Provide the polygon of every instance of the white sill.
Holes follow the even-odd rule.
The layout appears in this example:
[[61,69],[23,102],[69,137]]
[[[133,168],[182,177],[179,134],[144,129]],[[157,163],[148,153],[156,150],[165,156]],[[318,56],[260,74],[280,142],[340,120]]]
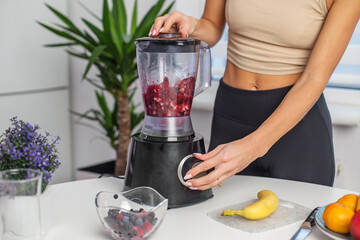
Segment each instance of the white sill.
[[[360,127],[360,90],[352,90],[331,88],[327,88],[324,93],[328,106],[331,116],[333,125],[339,126],[354,127]],[[193,106],[193,110],[204,111],[213,111],[215,97],[219,82],[213,80],[211,88],[207,89],[202,93],[194,98]]]
[[358,90],[341,89],[335,88],[326,88],[324,92],[328,105],[329,110],[332,118],[333,125],[343,126],[350,127],[360,127],[360,91]]

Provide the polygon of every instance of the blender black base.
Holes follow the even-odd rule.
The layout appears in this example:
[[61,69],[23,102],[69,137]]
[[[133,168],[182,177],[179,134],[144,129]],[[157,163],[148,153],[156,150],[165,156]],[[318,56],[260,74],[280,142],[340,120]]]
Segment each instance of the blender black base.
[[127,168],[125,178],[124,190],[128,190],[140,186],[148,186],[154,188],[163,196],[168,199],[168,208],[176,208],[194,204],[204,201],[213,197],[212,189],[201,191],[195,190],[191,190],[183,185],[180,181],[177,174],[179,162],[188,155],[194,153],[205,153],[204,138],[198,134],[191,140],[172,142],[156,142],[143,140],[139,133],[132,136]]

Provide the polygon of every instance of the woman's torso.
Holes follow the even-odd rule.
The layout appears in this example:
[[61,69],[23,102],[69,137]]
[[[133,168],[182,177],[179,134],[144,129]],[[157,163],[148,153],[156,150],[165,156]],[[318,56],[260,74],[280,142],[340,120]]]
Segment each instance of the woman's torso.
[[[253,60],[247,61],[246,57],[242,56],[237,58],[236,51],[228,52],[228,59],[223,79],[225,83],[233,87],[249,90],[265,90],[279,88],[292,85],[298,80],[302,73],[304,62],[303,58],[307,59],[319,33],[326,14],[331,5],[333,0],[309,0],[309,6],[305,5],[307,13],[301,15],[304,17],[313,13],[316,20],[306,24],[312,24],[311,31],[309,29],[309,36],[303,36],[303,40],[294,42],[295,40],[293,36],[285,37],[278,32],[284,30],[286,34],[293,35],[297,32],[300,24],[302,24],[301,19],[294,18],[293,21],[301,21],[295,23],[297,29],[294,30],[290,23],[267,30],[266,24],[271,24],[272,18],[278,17],[278,13],[269,16],[269,20],[266,19],[267,15],[262,11],[261,6],[264,1],[258,0],[250,0],[258,2],[255,12],[247,13],[248,9],[241,9],[249,0],[227,0],[226,12],[226,16],[229,27],[229,34],[239,34],[238,38],[243,38],[245,42],[241,43],[244,45],[243,52],[238,52],[240,55],[253,54],[251,47],[245,46],[247,40],[250,46],[254,41],[254,46],[264,47],[264,56],[255,55]],[[235,42],[239,39],[229,35],[229,47],[235,47],[230,45],[231,41]],[[286,16],[286,6],[282,6],[283,19]],[[320,4],[319,9],[313,9],[319,7],[310,1],[315,1]],[[296,1],[305,1],[303,0],[284,0],[287,1],[295,1],[291,3],[296,5]],[[250,15],[247,17],[239,17],[235,14]],[[251,23],[256,23],[258,27],[252,28]],[[279,4],[282,0],[276,0],[273,4]],[[261,26],[259,23],[259,18],[264,22]],[[286,61],[290,61],[292,65],[287,66]],[[258,57],[264,57],[259,61],[255,60]],[[285,54],[288,48],[290,56]],[[275,62],[286,62],[282,65]],[[253,17],[258,13],[260,17]],[[240,62],[236,61],[244,61],[244,65]],[[253,64],[248,67],[245,64]],[[293,60],[291,54],[295,55]],[[269,8],[269,6],[264,6],[264,8]],[[274,51],[274,56],[272,56],[272,51]],[[297,61],[296,57],[301,59]],[[238,42],[238,46],[234,45],[241,48]],[[302,11],[301,7],[298,11]],[[292,15],[287,17],[294,17]],[[273,21],[280,21],[278,19]]]

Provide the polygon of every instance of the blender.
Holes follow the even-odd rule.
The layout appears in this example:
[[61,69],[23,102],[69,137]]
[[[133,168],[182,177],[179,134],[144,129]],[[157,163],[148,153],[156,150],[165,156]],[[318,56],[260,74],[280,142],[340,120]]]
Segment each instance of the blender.
[[[185,206],[205,201],[213,196],[212,189],[201,191],[188,189],[183,178],[187,171],[201,162],[194,157],[193,153],[205,153],[204,138],[199,134],[194,132],[191,121],[190,114],[193,98],[210,86],[211,82],[211,61],[210,48],[206,43],[196,39],[186,38],[179,38],[179,33],[161,33],[155,38],[146,37],[135,40],[139,78],[145,110],[145,116],[141,132],[132,135],[128,156],[124,185],[124,190],[142,186],[148,186],[154,188],[169,201],[168,207],[173,208]],[[204,172],[193,177],[199,177],[208,173]]]

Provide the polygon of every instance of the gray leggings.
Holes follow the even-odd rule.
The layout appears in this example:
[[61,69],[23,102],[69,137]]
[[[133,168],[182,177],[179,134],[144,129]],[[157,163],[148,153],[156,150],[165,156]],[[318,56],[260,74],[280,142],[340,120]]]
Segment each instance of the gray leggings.
[[[279,140],[263,157],[259,158],[253,162],[245,169],[238,174],[242,175],[261,176],[293,180],[332,186],[334,181],[335,167],[332,134],[332,128],[330,115],[323,94],[313,107],[299,123]],[[216,97],[212,125],[211,139],[209,151],[213,149],[218,145],[240,139],[257,129],[272,113],[279,105],[292,86],[283,88],[261,91],[251,91],[234,88],[221,81]]]

